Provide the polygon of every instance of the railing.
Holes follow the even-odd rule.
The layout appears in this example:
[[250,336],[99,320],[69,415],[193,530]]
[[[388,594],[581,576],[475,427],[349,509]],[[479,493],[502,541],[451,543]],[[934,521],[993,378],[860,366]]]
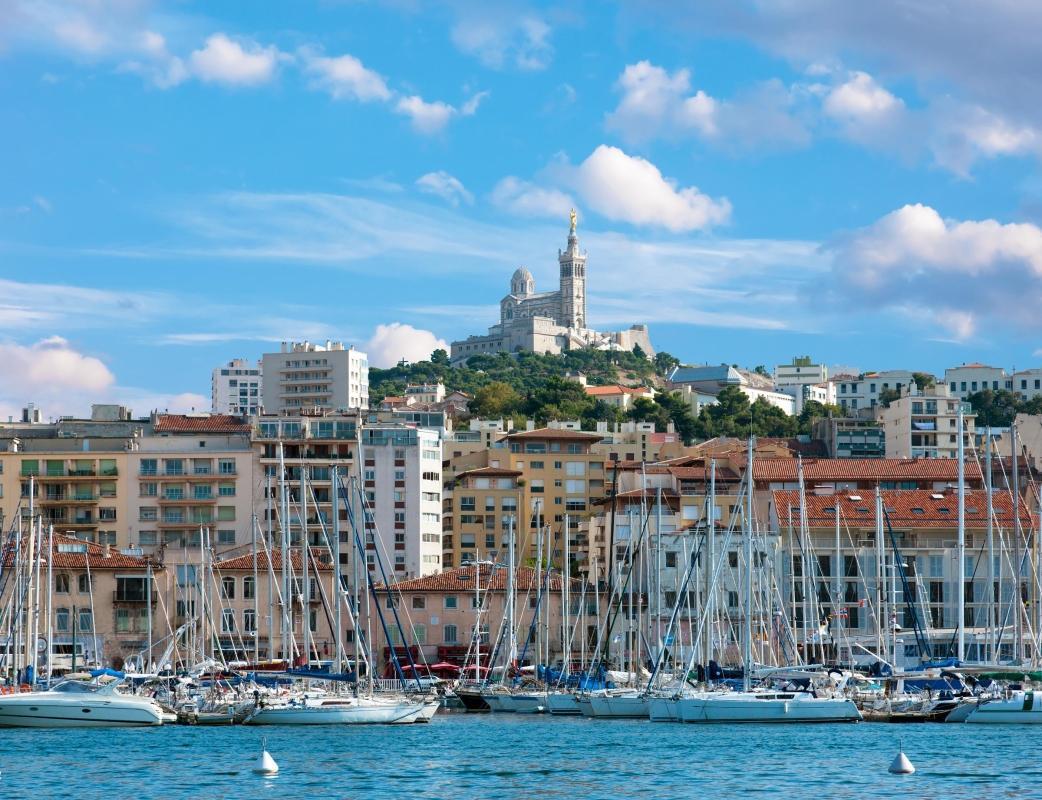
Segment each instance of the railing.
[[158,593],[153,590],[147,598],[145,591],[135,592],[122,591],[118,589],[113,591],[113,602],[128,603],[144,603],[149,602],[154,605],[158,600]]

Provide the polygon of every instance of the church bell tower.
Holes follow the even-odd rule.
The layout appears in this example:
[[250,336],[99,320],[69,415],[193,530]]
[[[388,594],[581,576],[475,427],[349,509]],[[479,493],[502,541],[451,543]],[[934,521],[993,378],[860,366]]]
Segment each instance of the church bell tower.
[[583,329],[587,327],[586,308],[586,254],[580,252],[576,230],[577,215],[574,209],[570,211],[570,227],[566,249],[559,252],[561,311],[560,324],[570,328]]

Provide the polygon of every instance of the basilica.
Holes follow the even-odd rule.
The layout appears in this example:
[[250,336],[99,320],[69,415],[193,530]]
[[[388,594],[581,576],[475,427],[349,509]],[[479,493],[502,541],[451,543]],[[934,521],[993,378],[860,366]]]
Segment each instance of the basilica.
[[559,289],[549,292],[537,292],[531,271],[521,266],[511,277],[510,293],[500,301],[500,323],[489,328],[487,335],[476,335],[451,343],[451,360],[458,365],[470,357],[479,354],[527,351],[558,354],[566,350],[590,347],[602,350],[631,350],[638,345],[649,357],[654,354],[646,325],[635,325],[625,331],[613,332],[598,332],[587,327],[586,300],[586,276],[587,254],[580,251],[576,229],[576,214],[572,210],[566,249],[558,251],[559,273]]

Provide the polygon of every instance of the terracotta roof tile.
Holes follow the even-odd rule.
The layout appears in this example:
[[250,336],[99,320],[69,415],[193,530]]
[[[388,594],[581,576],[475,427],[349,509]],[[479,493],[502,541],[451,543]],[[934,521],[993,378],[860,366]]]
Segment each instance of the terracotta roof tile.
[[585,387],[586,394],[590,396],[612,396],[626,394],[640,396],[647,396],[653,393],[651,390],[643,387],[629,387],[618,385],[611,385],[607,386],[589,386]]
[[241,417],[219,414],[197,415],[158,414],[153,429],[157,433],[249,433],[251,429],[250,424]]
[[[805,480],[920,480],[957,481],[958,464],[956,459],[885,459],[804,459],[802,463]],[[798,458],[759,458],[754,461],[754,479],[760,481],[796,481],[798,477]],[[972,462],[966,464],[965,471],[968,480],[981,480],[981,471],[977,464]]]
[[[105,557],[105,546],[56,533],[54,537],[53,554],[53,567],[61,569],[85,569],[88,563],[91,570],[123,569],[134,569],[145,570],[150,562],[147,558],[125,555],[113,546],[109,550],[109,556]],[[11,549],[4,560],[5,569],[12,566],[14,562],[14,553]],[[155,570],[163,568],[153,562]]]
[[[482,590],[489,588],[496,591],[505,591],[507,586],[507,572],[506,567],[494,570],[490,581],[491,566],[483,564],[479,566],[465,566],[440,573],[399,582],[394,587],[403,592],[435,591],[460,592],[473,591],[476,578]],[[542,575],[532,568],[523,566],[517,568],[515,583],[517,591],[522,592],[538,589]],[[562,587],[562,575],[556,571],[550,577],[550,591],[560,591]],[[582,581],[572,578],[572,586],[581,588]],[[377,591],[388,591],[387,586],[379,585]],[[476,577],[476,569],[480,570]]]
[[522,431],[509,434],[503,438],[507,440],[539,440],[543,439],[552,440],[569,440],[598,441],[604,438],[602,434],[583,431],[551,428],[542,428],[529,431]]
[[[958,528],[958,494],[953,491],[941,493],[924,490],[882,491],[884,507],[892,528]],[[807,521],[810,526],[827,526],[835,524],[835,507],[839,503],[841,520],[845,520],[846,524],[875,527],[875,504],[874,493],[859,493],[855,491],[831,495],[806,494]],[[983,491],[966,491],[966,527],[983,528],[987,526],[987,493]],[[787,524],[787,509],[792,508],[794,522],[798,521],[800,500],[798,490],[772,492],[772,502],[784,524]],[[996,519],[1008,525],[1012,520],[1012,499],[1007,493],[995,493],[993,503]],[[1023,526],[1033,525],[1032,516],[1023,503],[1019,506]]]
[[[252,571],[254,567],[254,558],[252,553],[243,555],[219,561],[214,565],[215,569],[226,571],[248,570]],[[320,571],[333,571],[333,566],[328,561],[328,557],[324,549],[320,549],[320,553],[315,555]],[[299,549],[294,549],[290,555],[290,563],[293,570],[297,572],[302,571],[303,563]],[[283,562],[280,550],[274,550],[271,556],[272,570],[281,571]],[[260,551],[257,555],[257,571],[264,572],[268,570],[268,555]]]

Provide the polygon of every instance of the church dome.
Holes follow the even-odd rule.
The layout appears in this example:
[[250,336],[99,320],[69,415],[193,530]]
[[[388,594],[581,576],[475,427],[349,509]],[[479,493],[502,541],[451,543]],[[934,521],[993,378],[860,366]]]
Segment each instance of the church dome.
[[534,279],[530,271],[524,267],[519,267],[513,274],[511,281],[511,293],[515,295],[526,295],[534,293],[535,285]]

